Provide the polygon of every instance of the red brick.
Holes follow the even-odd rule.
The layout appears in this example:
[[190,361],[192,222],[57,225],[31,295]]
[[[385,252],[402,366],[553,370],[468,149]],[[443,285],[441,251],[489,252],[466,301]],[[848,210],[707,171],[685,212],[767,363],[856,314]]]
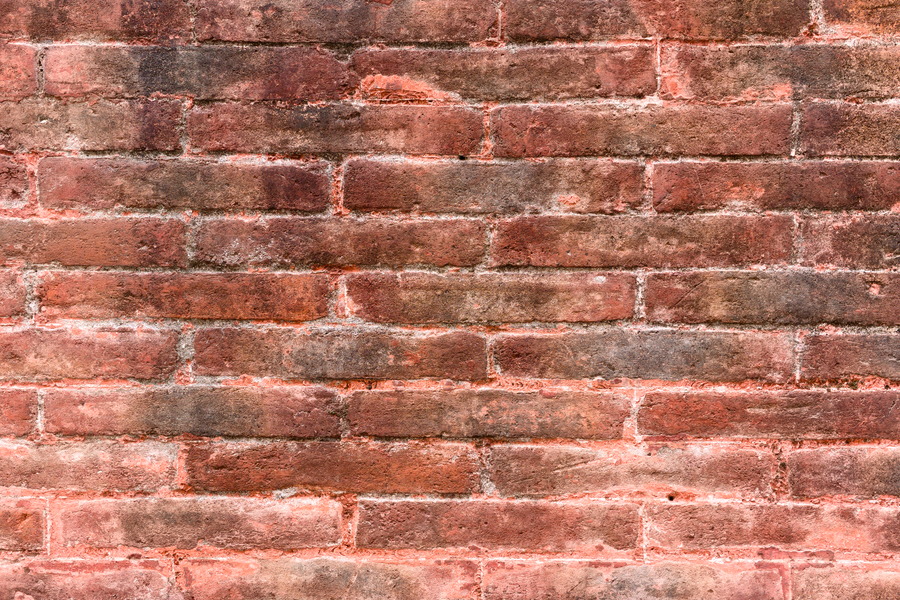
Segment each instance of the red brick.
[[63,40],[74,39],[97,40],[154,41],[160,42],[189,40],[191,28],[189,6],[181,0],[67,0],[63,4],[52,0],[10,0],[0,4],[0,37],[29,38],[39,40]]
[[300,100],[313,101],[336,100],[349,93],[355,85],[355,77],[350,74],[346,66],[328,52],[312,48],[264,47],[243,48],[224,46],[200,47],[159,47],[60,46],[48,48],[45,61],[46,93],[57,96],[82,96],[88,94],[118,97],[148,96],[154,93],[190,96],[199,100],[226,99],[253,100]]
[[198,490],[236,492],[274,490],[288,488],[315,491],[340,491],[356,493],[406,494],[414,493],[453,494],[471,493],[478,489],[479,460],[474,450],[469,445],[450,443],[417,444],[413,443],[343,442],[234,442],[190,446],[185,454],[189,485]]
[[12,157],[4,156],[0,156],[0,209],[9,208],[17,208],[21,206],[25,203],[29,191],[28,174],[25,165],[17,161]]
[[630,318],[633,312],[635,295],[635,279],[629,275],[569,274],[542,274],[538,275],[487,273],[481,274],[365,273],[348,276],[347,281],[348,301],[353,314],[366,320],[387,323],[438,323],[521,322],[541,321],[552,322],[590,322]]
[[0,595],[10,598],[38,598],[42,600],[121,600],[125,598],[137,600],[176,600],[181,597],[171,576],[171,567],[162,562],[142,560],[99,561],[95,560],[60,560],[56,559],[13,562],[0,565]]
[[804,161],[800,162],[762,163],[684,162],[655,164],[653,170],[653,207],[658,212],[670,212],[729,209],[744,210],[787,210],[806,209],[829,210],[889,210],[895,205],[900,194],[900,163],[885,161],[841,162],[824,161]]
[[464,155],[478,152],[483,131],[482,117],[479,111],[465,107],[445,106],[361,105],[340,104],[286,107],[262,104],[221,103],[196,107],[188,115],[187,126],[192,145],[201,150],[297,154],[376,152],[388,153]]
[[37,390],[0,388],[0,435],[7,436],[25,436],[34,429],[38,405]]
[[419,549],[453,548],[558,552],[575,551],[601,551],[613,553],[635,548],[639,542],[640,518],[637,505],[617,503],[468,500],[365,500],[360,503],[359,522],[357,528],[357,545],[364,548]]
[[[774,324],[831,323],[849,325],[900,325],[900,276],[887,273],[876,274],[800,272],[707,272],[690,273],[650,274],[647,279],[645,301],[647,318],[652,321],[691,323],[713,322]],[[879,286],[881,293],[872,294],[873,286]]]
[[473,562],[449,560],[425,561],[405,561],[363,558],[320,557],[311,559],[287,558],[260,560],[237,558],[226,560],[189,560],[182,563],[189,593],[194,600],[249,600],[264,597],[273,600],[307,600],[311,598],[357,600],[472,600],[476,587],[477,565]]
[[851,35],[891,34],[900,32],[900,10],[895,4],[886,4],[877,0],[824,0],[823,5],[826,22],[832,28],[836,26],[841,30]]
[[[42,550],[44,546],[44,530],[46,526],[46,521],[43,507],[44,502],[37,499],[19,499],[11,498],[0,500],[0,550],[17,552],[30,553]],[[0,575],[0,586],[2,586],[2,575]]]
[[889,334],[847,334],[843,335],[818,335],[810,336],[805,339],[805,348],[802,355],[801,378],[809,380],[832,380],[872,376],[890,379],[900,379],[900,336]]
[[836,495],[848,495],[866,498],[876,498],[880,496],[900,496],[900,483],[895,476],[900,453],[897,448],[879,447],[844,447],[840,448],[818,448],[791,452],[787,459],[791,496],[803,498],[815,498]]
[[653,495],[662,499],[679,493],[760,496],[771,492],[770,482],[775,474],[775,459],[771,454],[751,449],[743,449],[737,446],[658,446],[645,449],[630,447],[589,448],[570,446],[497,445],[492,447],[489,459],[489,476],[498,493],[507,496],[557,496],[570,494],[632,492]]
[[177,101],[156,99],[118,100],[98,100],[91,102],[66,102],[45,98],[31,98],[16,102],[0,102],[0,150],[12,152],[56,150],[77,151],[148,150],[169,151],[179,148],[179,133],[180,105]]
[[778,104],[767,106],[707,106],[701,105],[653,106],[626,108],[610,105],[583,106],[579,105],[516,105],[497,108],[492,113],[496,156],[505,157],[578,156],[605,155],[720,155],[741,156],[785,154],[789,151],[791,115],[789,105]]
[[792,244],[792,220],[786,216],[753,217],[724,215],[679,217],[670,216],[598,217],[541,215],[502,220],[498,223],[493,241],[492,265],[575,267],[713,267],[785,263],[790,259]]
[[41,161],[39,171],[40,201],[43,206],[56,209],[103,210],[117,208],[141,209],[238,210],[287,210],[305,212],[321,212],[330,206],[330,183],[326,165],[322,163],[273,163],[263,164],[185,160],[147,160],[143,159],[50,157]]
[[26,311],[26,291],[23,276],[21,272],[13,270],[0,270],[0,318],[11,317],[19,317],[24,315]]
[[638,413],[638,430],[645,435],[683,436],[707,438],[847,439],[897,439],[900,435],[900,410],[896,406],[900,400],[900,392],[884,390],[854,392],[847,391],[793,390],[788,391],[720,392],[651,392],[645,396]]
[[196,238],[196,261],[217,266],[308,267],[361,265],[368,266],[399,266],[422,265],[447,266],[471,266],[481,261],[486,251],[486,228],[484,223],[474,220],[421,220],[312,218],[274,217],[254,221],[223,219],[213,219],[200,223]]
[[197,5],[197,33],[200,40],[287,42],[313,42],[358,43],[362,41],[407,42],[459,42],[484,40],[495,35],[498,15],[494,3],[489,0],[400,0],[392,2],[372,2],[360,3],[354,0],[335,0],[324,4],[319,0],[277,0],[263,4],[255,0],[201,0]]
[[2,44],[0,48],[0,98],[7,99],[18,99],[34,94],[37,90],[37,83],[36,68],[37,62],[35,49],[29,46]]
[[814,102],[806,105],[802,112],[800,135],[801,151],[810,156],[893,156],[900,154],[900,138],[894,134],[900,127],[900,106],[893,104],[861,104]]
[[870,564],[826,564],[796,566],[792,568],[792,586],[794,600],[857,600],[900,597],[900,573],[893,564],[878,563]]
[[51,543],[61,548],[166,548],[189,549],[206,546],[239,550],[258,549],[290,550],[303,548],[335,546],[341,539],[341,505],[336,501],[325,499],[277,499],[194,497],[185,498],[106,499],[77,501],[58,501],[51,506],[54,529]]
[[680,2],[673,0],[614,0],[602,3],[586,0],[510,0],[506,5],[507,23],[507,36],[518,41],[567,40],[588,40],[656,36],[680,39],[719,39],[728,40],[760,35],[792,37],[800,34],[810,20],[809,3],[805,0],[764,0],[750,4],[736,0],[711,3],[698,1]]
[[[828,266],[865,269],[891,269],[900,265],[900,214],[885,215],[812,217],[801,220],[800,233],[802,244],[799,258],[803,264],[811,266]],[[880,293],[885,290],[873,288],[872,293]]]
[[410,49],[360,50],[352,56],[352,69],[362,78],[363,90],[376,98],[395,99],[425,99],[462,98],[483,101],[551,100],[619,96],[643,96],[656,92],[655,56],[651,45],[636,46],[590,47],[530,47],[513,49],[481,48],[460,50]]
[[779,333],[742,331],[738,332],[677,331],[666,330],[635,331],[618,329],[605,331],[534,335],[508,335],[500,337],[495,344],[495,357],[502,373],[513,376],[562,379],[602,378],[606,379],[627,378],[642,379],[730,381],[759,380],[774,382],[788,381],[792,373],[792,341],[790,335]]
[[536,392],[519,392],[497,389],[459,390],[433,391],[366,391],[354,393],[348,400],[347,417],[352,434],[385,437],[429,437],[550,438],[617,439],[623,436],[623,424],[631,409],[628,396],[610,392],[575,392],[546,389]]
[[177,387],[111,389],[95,388],[73,390],[51,389],[44,392],[44,409],[45,427],[48,432],[65,435],[176,435],[258,437],[338,437],[340,433],[339,400],[334,392],[320,387],[253,387],[175,386]]
[[289,379],[409,379],[436,377],[449,379],[476,380],[486,377],[486,341],[480,336],[462,331],[425,335],[352,329],[318,329],[312,330],[220,328],[198,331],[195,340],[197,373],[207,375],[251,375]]
[[226,319],[300,321],[313,320],[327,315],[330,284],[326,274],[207,273],[130,273],[53,271],[40,273],[36,293],[41,304],[40,315],[45,318],[111,319],[130,318]]
[[364,159],[354,159],[346,165],[344,179],[344,207],[364,211],[396,210],[438,213],[514,213],[553,210],[581,213],[618,213],[638,208],[641,202],[641,179],[643,170],[639,163],[598,159],[559,159],[534,162],[433,161],[395,161]]
[[825,98],[882,99],[896,97],[900,91],[900,75],[894,66],[900,59],[900,48],[893,46],[840,46],[827,44],[785,45],[710,46],[690,45],[664,46],[662,93],[665,97],[681,99],[743,100],[800,98],[807,97]]
[[118,441],[95,440],[87,442],[70,442],[38,443],[11,441],[0,442],[0,486],[39,489],[150,492],[174,485],[177,448],[173,445],[154,442],[137,442],[125,443]]
[[41,381],[45,380],[105,378],[110,379],[139,379],[144,380],[161,379],[172,373],[176,365],[176,333],[171,331],[146,329],[140,330],[26,329],[0,328],[0,370],[4,379]]
[[650,546],[683,551],[702,551],[719,548],[745,549],[774,548],[786,550],[807,550],[848,551],[865,553],[896,552],[900,546],[897,538],[900,516],[896,508],[874,507],[799,505],[755,505],[731,503],[710,504],[666,504],[649,507],[646,514]]
[[628,564],[581,560],[560,560],[533,562],[503,560],[486,562],[484,578],[485,600],[582,600],[586,598],[614,598],[618,600],[647,600],[651,599],[684,600],[784,600],[784,585],[779,567],[736,562],[710,563],[663,562],[644,564]]

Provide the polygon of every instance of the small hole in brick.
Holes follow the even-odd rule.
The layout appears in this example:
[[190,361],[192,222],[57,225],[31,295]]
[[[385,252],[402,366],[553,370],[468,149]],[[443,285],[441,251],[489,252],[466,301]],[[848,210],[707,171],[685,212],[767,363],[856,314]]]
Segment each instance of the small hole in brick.
[[674,501],[675,497],[675,495],[674,494],[670,494],[667,496],[667,500],[672,501]]
[[458,159],[462,161],[467,160],[467,157],[463,155],[459,155],[458,158]]

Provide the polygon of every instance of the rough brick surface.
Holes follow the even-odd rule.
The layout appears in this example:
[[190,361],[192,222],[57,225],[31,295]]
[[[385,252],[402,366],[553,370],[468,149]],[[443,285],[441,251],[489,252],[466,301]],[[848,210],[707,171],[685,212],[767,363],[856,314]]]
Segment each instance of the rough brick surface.
[[900,7],[895,0],[0,0],[0,600],[896,600],[900,595]]

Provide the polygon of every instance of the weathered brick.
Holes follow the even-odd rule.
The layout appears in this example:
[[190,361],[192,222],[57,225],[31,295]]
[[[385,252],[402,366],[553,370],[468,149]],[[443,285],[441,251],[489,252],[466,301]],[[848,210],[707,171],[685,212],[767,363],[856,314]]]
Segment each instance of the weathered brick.
[[657,84],[654,63],[655,57],[651,45],[634,46],[586,47],[537,47],[512,49],[482,48],[460,50],[410,49],[363,50],[353,54],[351,66],[362,79],[362,92],[377,99],[405,99],[415,100],[460,98],[484,101],[552,100],[617,96],[644,96],[655,92]]
[[726,215],[678,217],[665,215],[640,217],[622,216],[568,216],[540,215],[502,220],[498,223],[493,241],[491,259],[493,265],[575,267],[714,267],[785,263],[790,259],[792,244],[792,220],[786,216],[751,217]]
[[382,391],[366,391],[354,393],[348,400],[347,417],[351,432],[357,435],[388,437],[446,437],[617,439],[623,436],[623,423],[631,411],[628,396],[609,392],[575,392],[547,389],[536,392],[516,392],[498,389],[466,390],[468,389],[429,391],[403,390],[394,392]]
[[331,291],[327,274],[207,273],[131,273],[50,271],[39,273],[40,281],[35,291],[40,303],[40,316],[46,318],[108,319],[123,318],[142,318],[225,319],[299,321],[314,320],[328,314],[328,301]]
[[638,208],[641,202],[641,179],[643,170],[639,163],[598,159],[554,159],[536,162],[433,161],[394,161],[366,159],[354,159],[346,165],[344,179],[344,207],[364,211],[398,210],[440,213],[516,213],[552,210],[581,213],[618,213]]
[[698,162],[656,163],[653,169],[653,207],[658,212],[672,212],[727,209],[746,210],[782,210],[805,209],[830,210],[888,210],[897,205],[897,198],[900,193],[900,163],[887,161],[838,162],[828,161],[801,161],[797,162],[736,163]]
[[34,94],[37,90],[37,81],[36,68],[37,62],[35,49],[29,46],[8,44],[0,44],[0,98],[7,99],[18,99]]
[[486,228],[484,223],[474,220],[407,220],[374,218],[364,219],[271,217],[254,221],[231,219],[211,219],[200,224],[196,236],[195,261],[218,266],[284,267],[359,266],[401,266],[422,265],[445,266],[471,266],[481,261],[486,251]]
[[788,334],[763,332],[721,332],[657,330],[635,331],[618,329],[606,331],[528,335],[504,335],[495,343],[495,357],[503,374],[524,377],[570,379],[593,378],[613,379],[620,378],[679,380],[704,380],[721,382],[751,380],[782,382],[789,380],[792,373],[792,341]]
[[236,492],[274,490],[288,488],[316,491],[340,491],[356,493],[405,494],[414,493],[471,493],[478,489],[479,459],[473,448],[465,444],[447,443],[417,444],[410,443],[318,442],[276,442],[262,443],[237,442],[194,445],[186,451],[186,468],[190,485],[199,490]]
[[848,495],[867,498],[875,498],[879,496],[900,496],[900,483],[896,476],[900,455],[898,448],[878,447],[844,447],[840,448],[820,448],[794,451],[788,455],[787,462],[791,494],[796,497],[807,498],[827,497],[833,495]]
[[7,436],[25,436],[33,430],[37,414],[38,404],[37,390],[6,388],[0,388],[0,435]]
[[0,156],[0,209],[11,208],[17,208],[21,206],[25,203],[29,189],[27,169],[24,164],[8,156]]
[[638,430],[645,435],[705,437],[801,439],[897,439],[900,435],[900,392],[884,390],[854,392],[848,391],[793,390],[788,391],[720,392],[652,392],[647,394],[641,404],[638,416]]
[[234,558],[226,561],[194,559],[183,562],[187,588],[194,600],[248,600],[264,597],[274,600],[393,600],[471,600],[476,587],[477,565],[472,562],[451,560],[421,561],[374,560],[367,558],[288,558],[261,560]]
[[800,151],[811,156],[895,156],[900,154],[900,136],[895,135],[900,125],[900,106],[891,103],[881,104],[876,103],[860,104],[825,102],[811,102],[804,107],[801,119],[800,132]]
[[58,46],[47,49],[44,69],[46,94],[65,97],[92,94],[117,97],[147,96],[155,93],[190,96],[199,100],[229,99],[252,100],[298,100],[313,101],[336,100],[352,91],[356,80],[346,66],[326,51],[305,47],[254,47],[244,48],[224,46],[194,47],[162,47]]
[[13,318],[23,316],[26,312],[26,291],[23,276],[21,272],[14,270],[0,270],[0,318]]
[[171,565],[161,561],[135,560],[100,561],[79,559],[73,560],[45,559],[14,562],[0,564],[0,595],[9,598],[39,598],[43,600],[121,600],[125,598],[137,600],[178,600],[182,597],[171,575]]
[[569,446],[498,445],[492,447],[489,459],[489,477],[499,494],[509,496],[554,496],[570,494],[623,492],[642,492],[664,498],[678,493],[759,496],[769,493],[776,466],[773,455],[761,451],[733,446],[661,446],[644,449],[633,447],[614,447],[598,449]]
[[563,274],[558,275],[494,274],[366,273],[348,276],[347,281],[348,302],[353,314],[369,321],[388,323],[450,323],[547,321],[552,322],[590,322],[630,318],[633,312],[635,295],[635,278],[629,275]]
[[893,598],[900,595],[900,572],[892,564],[876,563],[871,565],[838,563],[834,564],[799,565],[792,567],[792,587],[794,600],[869,600]]
[[852,35],[890,34],[900,32],[900,9],[894,4],[886,4],[877,0],[824,0],[823,5],[826,22],[832,27],[836,26],[843,31]]
[[766,106],[654,105],[643,107],[560,105],[516,105],[497,108],[492,111],[496,155],[503,157],[626,155],[782,155],[789,151],[791,114],[789,105],[778,104]]
[[108,499],[54,502],[50,507],[55,526],[51,543],[62,548],[116,548],[121,547],[190,549],[206,546],[239,550],[258,549],[294,550],[302,548],[335,546],[340,541],[341,525],[341,505],[334,500],[291,498],[273,500],[248,498],[193,497],[185,498]]
[[802,354],[801,377],[808,380],[832,380],[872,376],[890,379],[900,379],[900,337],[889,334],[872,334],[816,335],[805,338],[805,348]]
[[91,102],[67,102],[46,98],[30,98],[16,102],[0,102],[0,150],[12,152],[57,150],[78,151],[147,150],[168,151],[177,149],[179,145],[178,127],[180,115],[180,103],[172,100],[154,99],[120,100],[98,100]]
[[624,503],[473,500],[365,500],[360,503],[357,543],[363,548],[416,549],[457,548],[498,550],[543,551],[602,551],[613,553],[635,548],[639,542],[640,518],[637,505]]
[[289,379],[394,379],[439,377],[450,379],[477,380],[486,377],[486,340],[478,335],[461,331],[428,335],[349,329],[319,329],[315,330],[218,328],[198,331],[195,340],[197,373],[208,375],[245,375],[268,376]]
[[330,184],[327,168],[323,163],[274,163],[268,164],[211,162],[195,160],[150,160],[142,159],[49,157],[41,161],[39,169],[40,202],[45,207],[59,209],[103,210],[116,208],[137,209],[174,209],[239,211],[244,210],[287,210],[305,212],[321,212],[330,206]]
[[900,59],[900,49],[895,46],[841,46],[828,44],[785,45],[706,46],[696,45],[664,46],[662,92],[667,98],[721,100],[779,100],[808,97],[821,98],[885,99],[895,97],[900,93],[900,74],[894,66]]
[[467,107],[428,105],[419,106],[397,105],[361,105],[341,104],[294,106],[287,107],[265,104],[218,103],[193,108],[188,115],[187,126],[192,145],[202,150],[298,154],[376,152],[388,153],[462,155],[478,153],[483,131],[481,112]]
[[356,43],[364,41],[405,42],[459,42],[484,40],[495,35],[498,15],[492,0],[400,0],[389,2],[358,2],[354,0],[277,0],[263,4],[256,0],[201,0],[197,5],[197,33],[200,40],[290,42],[339,42]]
[[[831,323],[849,325],[900,325],[900,276],[888,273],[877,274],[801,272],[706,272],[691,273],[652,274],[648,276],[645,295],[646,315],[650,321],[693,323],[712,322],[774,324]],[[872,294],[873,286],[878,286],[880,293]]]
[[95,440],[86,442],[69,442],[39,443],[12,441],[0,441],[0,486],[35,489],[84,490],[109,492],[120,491],[132,491],[151,492],[174,485],[177,448],[173,445],[155,442],[138,442],[124,443],[117,441]]
[[37,264],[57,263],[64,266],[133,267],[182,266],[186,261],[184,223],[179,219],[153,218],[94,218],[49,220],[0,218],[0,261],[21,261]]
[[[44,502],[37,499],[19,499],[12,498],[0,500],[0,550],[24,553],[36,553],[44,548],[44,532],[46,525],[46,520],[43,507]],[[0,575],[0,586],[2,586],[2,575]]]
[[140,330],[113,330],[51,329],[31,328],[27,329],[3,328],[0,332],[0,370],[3,379],[32,381],[100,378],[153,380],[166,377],[175,370],[177,334],[173,331],[146,329]]
[[561,560],[534,562],[504,560],[486,562],[484,582],[485,600],[582,600],[586,598],[631,600],[784,600],[784,583],[778,567],[735,562],[702,564],[672,561],[644,564],[628,564],[581,560]]
[[319,387],[252,387],[178,386],[159,388],[125,388],[117,389],[95,388],[74,390],[56,389],[46,391],[44,397],[45,428],[48,432],[65,435],[174,435],[260,437],[338,437],[340,433],[340,404],[335,392]]
[[[900,263],[900,214],[885,215],[809,217],[801,221],[800,236],[803,241],[800,253],[800,259],[803,264],[811,266],[828,266],[863,269],[895,269]],[[871,289],[871,293],[878,295],[884,291],[880,285]]]

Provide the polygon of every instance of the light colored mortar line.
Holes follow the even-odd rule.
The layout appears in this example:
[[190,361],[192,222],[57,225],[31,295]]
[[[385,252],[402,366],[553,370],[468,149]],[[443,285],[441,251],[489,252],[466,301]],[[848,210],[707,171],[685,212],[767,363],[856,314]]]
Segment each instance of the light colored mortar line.
[[39,437],[42,437],[46,431],[45,426],[45,389],[37,389],[37,400],[35,420],[35,431]]
[[801,133],[803,110],[802,106],[800,102],[794,102],[792,106],[792,119],[790,131],[790,149],[789,153],[792,158],[802,156],[801,149]]

